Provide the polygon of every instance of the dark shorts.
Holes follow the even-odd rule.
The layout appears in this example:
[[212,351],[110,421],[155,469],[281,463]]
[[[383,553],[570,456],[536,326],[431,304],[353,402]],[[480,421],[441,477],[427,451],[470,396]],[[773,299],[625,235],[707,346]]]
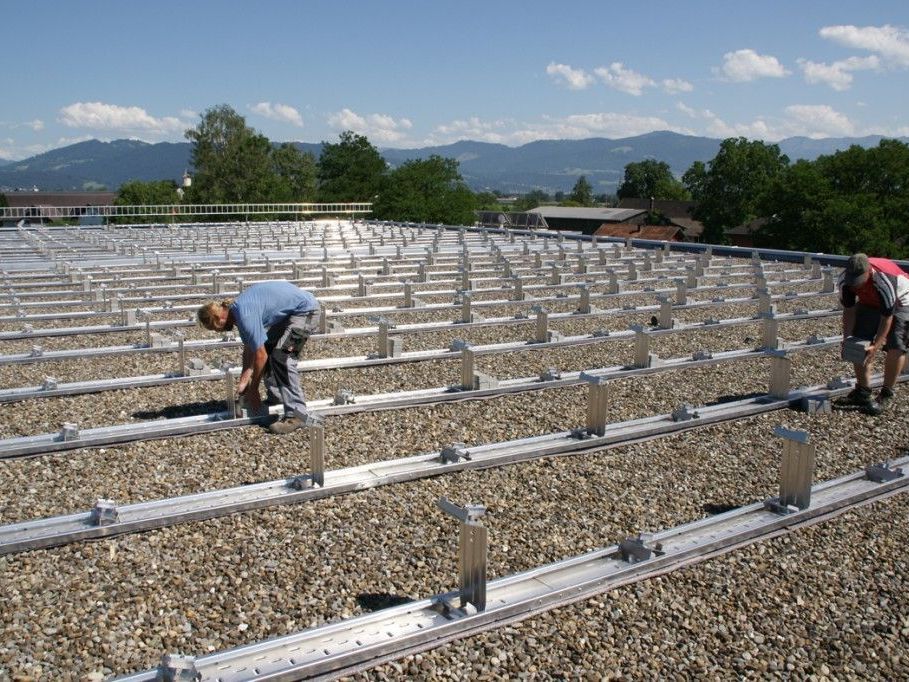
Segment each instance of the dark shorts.
[[[905,353],[909,347],[909,311],[900,311],[895,314],[892,326],[885,343],[884,350],[897,349]],[[873,340],[880,321],[880,314],[878,310],[871,307],[858,304],[856,308],[856,320],[853,335],[866,340]]]

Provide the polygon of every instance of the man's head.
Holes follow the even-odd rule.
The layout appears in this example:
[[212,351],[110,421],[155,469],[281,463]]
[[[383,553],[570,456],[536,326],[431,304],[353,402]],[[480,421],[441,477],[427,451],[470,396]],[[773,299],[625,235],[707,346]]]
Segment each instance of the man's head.
[[847,262],[844,274],[844,285],[856,288],[861,286],[866,282],[871,270],[870,262],[867,255],[863,253],[858,253],[851,255]]
[[230,331],[234,326],[233,320],[229,310],[232,301],[225,300],[220,302],[210,301],[200,307],[197,311],[197,318],[200,325],[205,328],[212,331]]

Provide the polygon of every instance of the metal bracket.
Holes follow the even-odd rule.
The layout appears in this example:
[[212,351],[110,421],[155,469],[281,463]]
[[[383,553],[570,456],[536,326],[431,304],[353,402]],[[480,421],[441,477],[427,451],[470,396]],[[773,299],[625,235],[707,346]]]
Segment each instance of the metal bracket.
[[76,423],[65,422],[62,426],[57,440],[62,441],[68,441],[77,440],[79,437],[79,429]]
[[671,417],[674,422],[688,421],[689,420],[700,418],[700,414],[696,411],[692,405],[684,403],[671,413]]
[[355,404],[355,397],[353,391],[346,389],[339,389],[336,393],[333,400],[333,405],[338,405]]
[[539,379],[541,382],[545,382],[559,380],[563,377],[559,369],[555,367],[549,367],[540,374]]
[[472,459],[465,443],[458,442],[444,448],[440,452],[440,462],[444,464],[455,463],[462,459],[468,461]]
[[170,654],[165,654],[162,658],[161,662],[157,669],[155,680],[157,682],[199,682],[202,678],[202,674],[197,669],[195,663],[197,659],[193,656]]
[[486,507],[481,505],[467,505],[461,508],[443,497],[438,500],[437,505],[445,512],[460,520],[459,559],[460,587],[460,608],[467,608],[471,605],[479,612],[484,611],[486,606],[487,542],[487,530],[480,522],[486,511]]
[[46,391],[58,389],[58,382],[55,377],[49,376],[45,376],[41,388]]
[[873,482],[884,483],[903,477],[905,475],[901,467],[895,468],[891,468],[889,460],[868,466],[866,469],[866,477]]
[[662,545],[658,543],[650,547],[649,541],[650,535],[640,534],[636,537],[630,537],[626,538],[619,543],[619,554],[622,560],[632,564],[637,563],[651,559],[654,554],[663,555]]
[[103,499],[97,499],[90,513],[90,523],[95,526],[101,526],[113,524],[119,522],[119,514],[117,506],[113,500]]
[[707,350],[698,350],[693,353],[692,358],[694,361],[698,361],[709,360],[713,358],[713,354]]

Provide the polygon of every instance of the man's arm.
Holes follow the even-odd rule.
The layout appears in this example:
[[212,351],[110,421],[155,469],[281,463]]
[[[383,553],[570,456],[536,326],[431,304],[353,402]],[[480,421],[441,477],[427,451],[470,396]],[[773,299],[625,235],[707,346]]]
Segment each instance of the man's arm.
[[245,396],[252,409],[258,409],[261,405],[258,389],[268,358],[264,345],[254,350],[244,345],[243,358],[243,367],[238,386],[238,393]]
[[876,353],[885,343],[893,323],[893,315],[887,315],[881,314],[877,331],[873,340],[867,351],[865,362],[866,365],[871,363]]

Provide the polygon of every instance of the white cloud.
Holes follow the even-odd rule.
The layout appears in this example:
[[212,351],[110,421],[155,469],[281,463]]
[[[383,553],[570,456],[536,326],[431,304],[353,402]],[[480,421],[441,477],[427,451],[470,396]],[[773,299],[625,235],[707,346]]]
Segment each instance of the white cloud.
[[401,118],[396,120],[392,117],[384,114],[371,114],[364,116],[358,114],[347,108],[330,115],[328,119],[329,125],[339,130],[351,130],[368,138],[372,141],[384,143],[406,143],[406,132],[414,126],[408,118]]
[[751,49],[742,49],[734,52],[729,52],[723,55],[724,63],[717,72],[727,79],[734,82],[746,82],[766,77],[783,77],[790,74],[775,57],[770,55],[762,55]]
[[674,79],[664,79],[662,82],[662,86],[665,92],[669,94],[677,94],[683,92],[690,92],[694,90],[693,84],[685,80],[676,78]]
[[590,75],[581,69],[575,69],[568,65],[551,62],[546,69],[546,73],[551,76],[557,82],[563,82],[569,89],[576,90],[581,90],[585,89],[594,83],[595,79]]
[[37,118],[24,124],[27,127],[31,128],[33,131],[38,132],[44,129],[45,125],[43,121]]
[[182,133],[189,125],[175,117],[154,117],[141,108],[136,106],[128,107],[98,102],[76,102],[60,109],[58,120],[64,125],[74,128],[83,128],[98,131],[112,131],[118,133],[127,133],[145,134],[153,136],[164,136]]
[[303,119],[298,110],[291,106],[279,103],[261,102],[248,107],[253,112],[271,120],[288,123],[298,127],[304,127]]
[[614,62],[608,67],[599,67],[593,70],[604,84],[617,90],[636,96],[641,96],[645,87],[652,87],[657,84],[647,76],[626,68],[621,62]]
[[179,115],[185,119],[194,119],[199,117],[198,112],[190,109],[182,109]]
[[847,116],[835,110],[828,105],[792,105],[785,108],[786,114],[790,117],[790,121],[793,126],[802,128],[804,134],[810,137],[831,137],[853,136],[856,132],[856,126]]
[[815,62],[805,59],[797,60],[806,81],[813,84],[823,83],[838,91],[845,91],[851,86],[853,79],[852,72],[861,70],[876,69],[880,66],[879,58],[875,55],[870,55],[866,57],[853,57],[828,64]]
[[877,55],[887,62],[896,66],[909,67],[909,31],[891,25],[859,27],[852,25],[835,25],[821,28],[819,32],[820,36],[845,46],[865,50]]

